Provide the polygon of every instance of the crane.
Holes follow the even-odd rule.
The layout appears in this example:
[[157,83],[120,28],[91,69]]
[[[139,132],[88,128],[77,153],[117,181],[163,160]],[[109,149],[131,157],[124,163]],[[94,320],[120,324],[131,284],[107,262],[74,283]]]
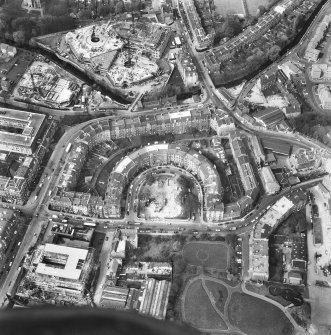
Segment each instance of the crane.
[[34,75],[31,71],[30,74],[30,75],[33,87],[34,92],[38,93],[42,98],[44,97],[42,92],[41,88],[36,86],[35,83],[34,79]]

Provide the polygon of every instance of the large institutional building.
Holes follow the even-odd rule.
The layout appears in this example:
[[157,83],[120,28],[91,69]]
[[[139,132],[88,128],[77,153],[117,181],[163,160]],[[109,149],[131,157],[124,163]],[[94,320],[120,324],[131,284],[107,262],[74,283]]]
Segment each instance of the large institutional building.
[[36,256],[33,261],[36,266],[35,271],[33,276],[33,280],[37,286],[47,291],[56,292],[64,295],[83,296],[86,283],[92,270],[93,260],[93,250],[76,248],[47,243],[39,248],[37,251]]
[[1,108],[0,111],[0,165],[11,167],[10,174],[6,174],[0,175],[0,196],[2,200],[19,204],[24,204],[30,193],[30,186],[34,180],[38,172],[47,148],[56,130],[57,124],[54,120],[46,120],[45,115]]
[[36,140],[44,128],[45,115],[15,110],[0,108],[0,150],[4,151],[22,153],[27,155],[31,155],[36,147]]

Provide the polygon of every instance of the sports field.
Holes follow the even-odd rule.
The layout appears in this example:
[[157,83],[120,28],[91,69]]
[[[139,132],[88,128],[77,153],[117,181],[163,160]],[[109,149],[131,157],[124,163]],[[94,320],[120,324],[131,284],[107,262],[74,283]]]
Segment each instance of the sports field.
[[248,335],[288,335],[293,334],[293,327],[291,323],[282,311],[275,306],[261,299],[242,293],[235,292],[231,295],[231,299],[228,308],[228,318],[231,324],[237,327]]
[[228,258],[229,252],[228,247],[226,244],[218,242],[190,242],[184,246],[183,253],[183,257],[186,262],[191,265],[200,266],[208,268],[216,269],[221,270],[226,270],[228,266]]
[[222,330],[228,329],[227,328],[226,324],[219,314],[214,309],[203,287],[201,280],[196,280],[190,284],[187,288],[187,292],[185,297],[184,306],[184,313],[183,317],[186,322],[199,329]]

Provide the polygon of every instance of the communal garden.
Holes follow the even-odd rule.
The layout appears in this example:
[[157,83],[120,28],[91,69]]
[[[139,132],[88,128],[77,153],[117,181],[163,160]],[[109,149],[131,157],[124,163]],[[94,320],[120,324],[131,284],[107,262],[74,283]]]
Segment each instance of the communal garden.
[[203,280],[196,280],[188,284],[188,285],[184,299],[183,320],[187,322],[194,327],[201,329],[208,330],[225,330],[228,328],[225,322],[222,317],[222,314],[216,309],[205,288]]
[[228,318],[231,324],[247,334],[248,335],[282,335],[280,334],[288,335],[293,333],[294,327],[285,315],[279,308],[268,302],[244,293],[236,292],[232,294],[228,307]]

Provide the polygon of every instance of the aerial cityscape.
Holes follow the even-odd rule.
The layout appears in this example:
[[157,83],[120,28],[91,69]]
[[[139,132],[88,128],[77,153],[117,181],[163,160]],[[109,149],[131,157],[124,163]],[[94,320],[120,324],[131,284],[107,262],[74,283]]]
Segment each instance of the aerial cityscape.
[[133,314],[144,320],[183,326],[189,333],[243,335],[331,335],[331,0],[1,0],[0,5],[0,335],[2,313],[52,308],[119,312],[129,319]]

